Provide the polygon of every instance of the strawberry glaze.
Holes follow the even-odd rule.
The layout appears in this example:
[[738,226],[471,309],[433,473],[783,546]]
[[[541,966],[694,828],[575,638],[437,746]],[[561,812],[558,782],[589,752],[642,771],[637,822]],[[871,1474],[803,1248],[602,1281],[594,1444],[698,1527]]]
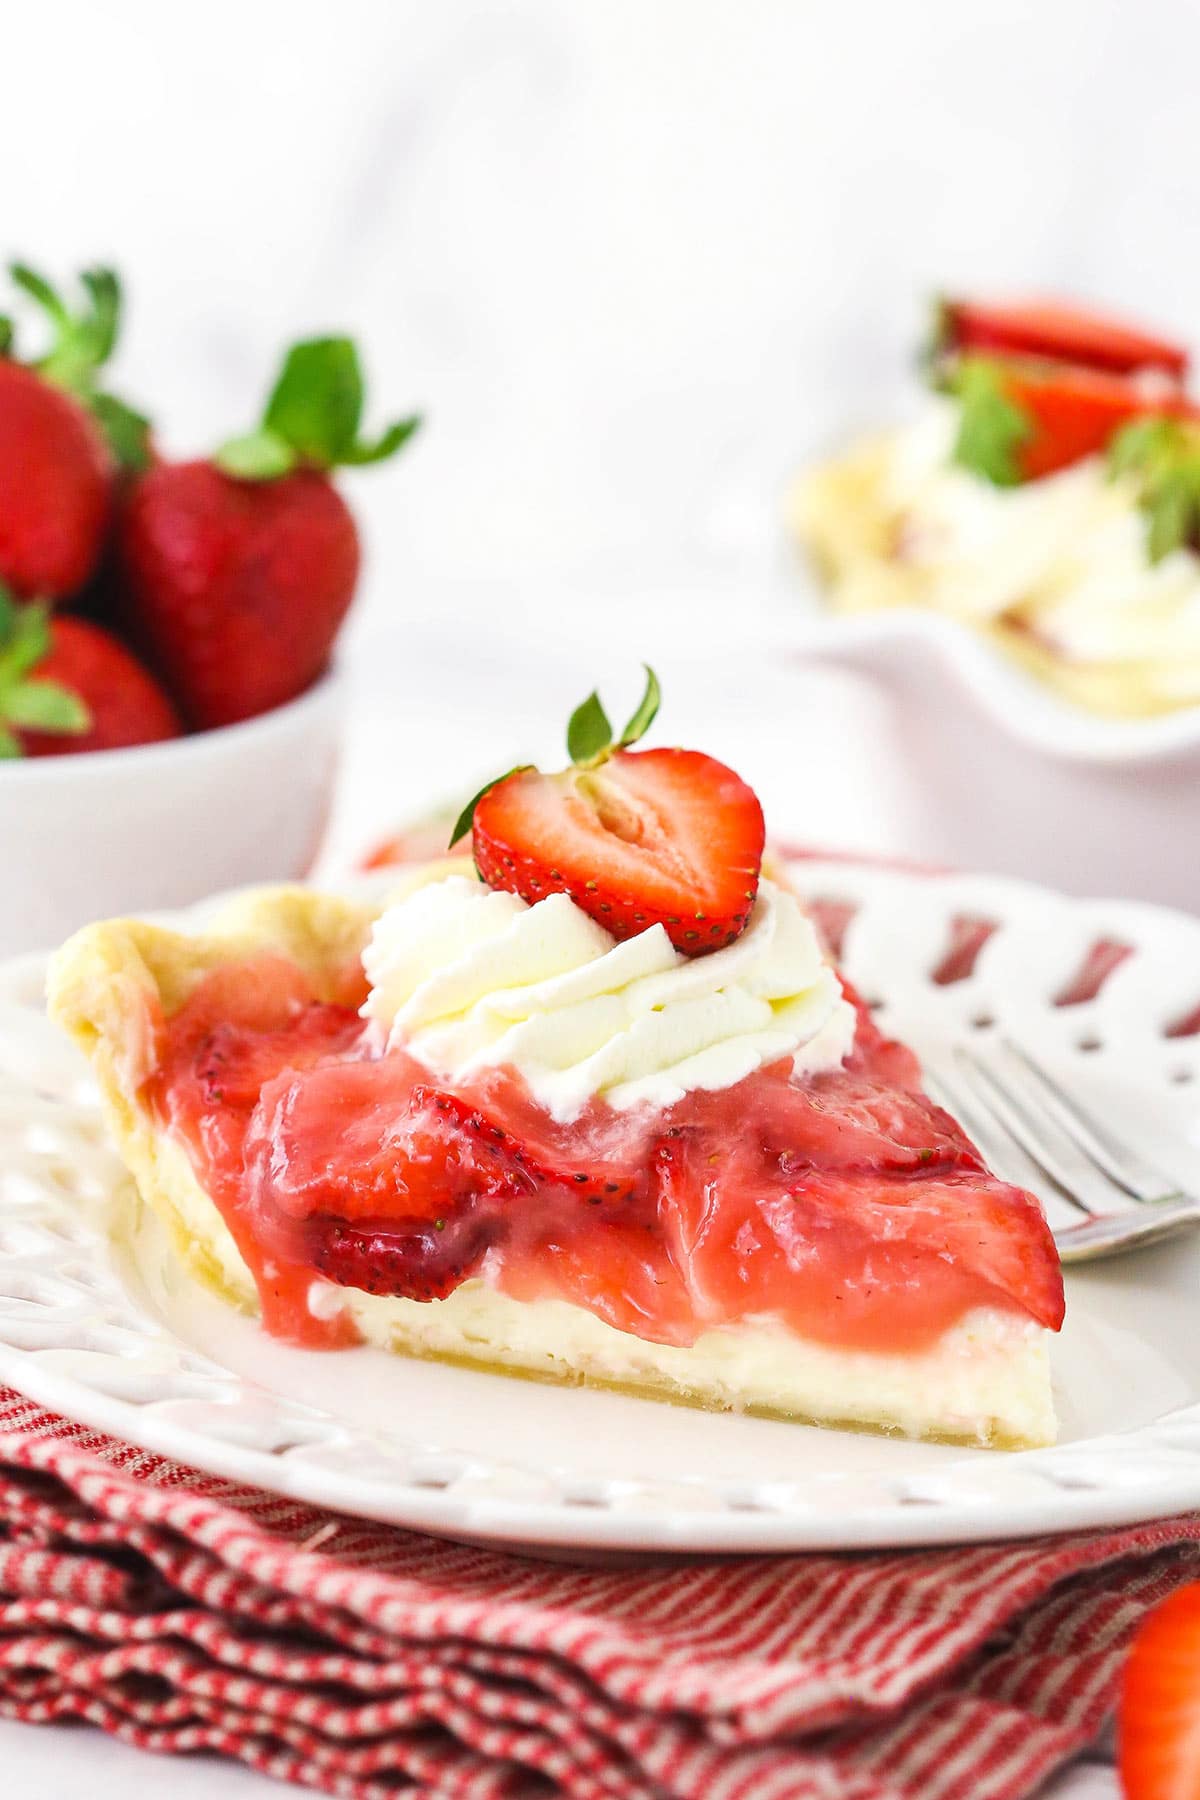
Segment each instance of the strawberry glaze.
[[184,1145],[199,1179],[218,1207],[257,1283],[267,1330],[310,1345],[333,1346],[353,1338],[346,1319],[317,1320],[306,1303],[313,1277],[425,1301],[444,1296],[473,1274],[517,1299],[562,1298],[646,1339],[685,1346],[704,1330],[768,1314],[815,1341],[850,1348],[920,1351],[977,1305],[999,1306],[1057,1330],[1064,1309],[1058,1256],[1035,1199],[991,1176],[958,1125],[921,1093],[916,1062],[905,1048],[883,1038],[860,1003],[855,1051],[843,1070],[797,1082],[786,1064],[759,1071],[726,1091],[692,1093],[667,1111],[618,1112],[596,1101],[571,1125],[556,1124],[509,1070],[451,1091],[404,1053],[381,1054],[349,988],[338,1005],[316,999],[299,970],[276,958],[213,971],[161,1031],[159,1065],[144,1094],[155,1115]]

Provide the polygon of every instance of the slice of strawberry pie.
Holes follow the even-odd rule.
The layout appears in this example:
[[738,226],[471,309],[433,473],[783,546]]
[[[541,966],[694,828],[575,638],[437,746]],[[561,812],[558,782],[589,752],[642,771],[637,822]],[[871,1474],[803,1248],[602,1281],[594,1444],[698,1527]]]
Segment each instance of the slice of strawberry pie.
[[90,1056],[128,1166],[193,1272],[260,1317],[268,1332],[317,1349],[370,1341],[404,1353],[811,1421],[996,1445],[1042,1444],[1055,1433],[1046,1347],[1064,1312],[1059,1259],[1036,1199],[994,1178],[960,1127],[923,1094],[914,1056],[882,1034],[820,949],[812,924],[785,885],[762,875],[764,824],[756,796],[729,768],[695,751],[631,748],[655,716],[658,688],[651,675],[646,698],[617,743],[595,695],[571,719],[569,769],[552,776],[521,768],[488,786],[459,824],[473,834],[474,857],[418,869],[381,911],[298,887],[243,898],[199,938],[128,920],[85,929],[56,956],[50,975],[50,1008]]

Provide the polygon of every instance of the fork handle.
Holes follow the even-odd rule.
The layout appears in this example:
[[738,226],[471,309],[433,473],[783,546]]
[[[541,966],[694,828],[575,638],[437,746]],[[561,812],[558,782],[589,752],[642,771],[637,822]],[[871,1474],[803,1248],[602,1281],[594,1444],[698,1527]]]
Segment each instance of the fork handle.
[[1061,1261],[1066,1263],[1096,1259],[1151,1243],[1200,1222],[1200,1202],[1185,1195],[1172,1195],[1113,1214],[1098,1215],[1056,1233],[1055,1238]]

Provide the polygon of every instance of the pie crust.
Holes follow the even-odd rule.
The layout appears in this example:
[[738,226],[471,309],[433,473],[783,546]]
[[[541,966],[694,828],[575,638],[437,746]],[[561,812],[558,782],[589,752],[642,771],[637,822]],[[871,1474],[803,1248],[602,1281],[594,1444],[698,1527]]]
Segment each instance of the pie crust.
[[[687,1348],[642,1340],[563,1300],[516,1301],[474,1276],[444,1299],[421,1302],[336,1287],[314,1275],[310,1307],[344,1307],[367,1342],[395,1351],[542,1379],[602,1385],[719,1409],[749,1410],[811,1422],[896,1431],[912,1436],[1008,1447],[1052,1443],[1055,1433],[1047,1348],[1050,1333],[1030,1319],[998,1308],[977,1308],[919,1355],[842,1349],[800,1338],[774,1319],[755,1318],[705,1333]],[[48,983],[50,1014],[70,1033],[91,1064],[113,1136],[142,1197],[161,1221],[188,1272],[247,1313],[258,1310],[254,1282],[220,1214],[198,1179],[183,1141],[162,1126],[141,1096],[156,1067],[159,1030],[212,969],[274,951],[289,959],[311,979],[316,999],[336,1000],[359,961],[376,910],[349,899],[297,886],[252,892],[231,902],[197,936],[130,919],[94,925],[77,934],[53,958]]]

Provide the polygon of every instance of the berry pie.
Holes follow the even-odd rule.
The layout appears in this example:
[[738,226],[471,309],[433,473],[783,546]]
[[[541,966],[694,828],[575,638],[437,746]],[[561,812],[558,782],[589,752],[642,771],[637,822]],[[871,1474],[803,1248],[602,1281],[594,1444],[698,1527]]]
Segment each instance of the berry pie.
[[132,920],[90,926],[59,951],[50,974],[50,1008],[91,1059],[121,1153],[191,1272],[286,1340],[319,1350],[370,1342],[405,1354],[799,1420],[1006,1447],[1045,1444],[1055,1432],[1046,1346],[1064,1314],[1060,1261],[1036,1198],[993,1177],[959,1125],[923,1093],[915,1057],[887,1037],[821,948],[814,925],[780,876],[764,872],[764,818],[752,789],[713,757],[680,749],[634,749],[658,707],[652,675],[643,704],[617,738],[594,695],[572,717],[564,772],[518,768],[487,786],[458,823],[474,854],[416,868],[380,908],[298,887],[241,897],[199,937]]

